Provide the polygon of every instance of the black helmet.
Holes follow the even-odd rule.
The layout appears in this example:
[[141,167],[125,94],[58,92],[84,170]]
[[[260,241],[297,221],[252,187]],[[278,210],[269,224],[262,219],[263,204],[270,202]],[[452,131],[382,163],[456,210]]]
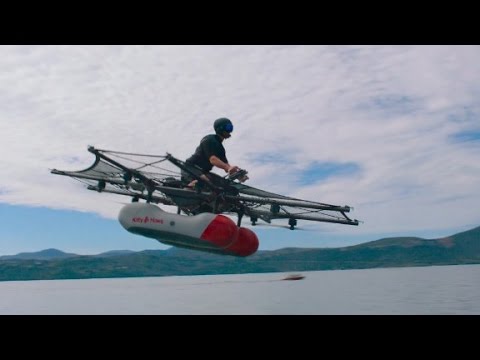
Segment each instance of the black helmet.
[[233,125],[231,121],[227,118],[220,118],[214,121],[214,129],[217,134],[220,134],[225,131],[229,133],[231,133],[233,130]]

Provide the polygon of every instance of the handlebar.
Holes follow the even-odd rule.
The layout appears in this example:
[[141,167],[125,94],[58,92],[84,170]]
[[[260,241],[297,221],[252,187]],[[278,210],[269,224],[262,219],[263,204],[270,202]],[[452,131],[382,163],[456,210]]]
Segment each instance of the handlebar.
[[233,174],[231,174],[227,175],[229,180],[236,180],[241,178],[247,175],[248,173],[248,171],[244,169],[241,169]]

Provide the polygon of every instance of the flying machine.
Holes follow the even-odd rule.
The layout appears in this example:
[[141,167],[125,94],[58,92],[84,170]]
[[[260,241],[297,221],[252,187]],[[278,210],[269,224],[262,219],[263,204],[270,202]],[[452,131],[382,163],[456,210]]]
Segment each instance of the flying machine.
[[[252,230],[241,226],[244,217],[248,217],[253,227],[259,221],[270,223],[276,219],[284,219],[288,221],[288,227],[294,231],[298,220],[335,223],[349,225],[358,225],[359,221],[348,217],[351,207],[328,204],[298,199],[269,192],[246,185],[240,181],[248,172],[242,168],[234,174],[222,176],[210,172],[206,179],[203,170],[198,167],[188,164],[168,153],[161,155],[141,154],[99,149],[89,145],[88,151],[95,155],[94,163],[86,169],[78,171],[65,171],[52,169],[50,173],[71,177],[85,184],[88,190],[121,195],[131,197],[131,203],[126,204],[120,211],[118,218],[121,225],[129,232],[155,239],[164,244],[220,254],[238,256],[249,256],[257,251],[259,244],[258,238]],[[158,204],[176,207],[176,212],[165,211]],[[185,178],[185,174],[196,180],[193,187]],[[237,216],[236,224],[229,215]]]

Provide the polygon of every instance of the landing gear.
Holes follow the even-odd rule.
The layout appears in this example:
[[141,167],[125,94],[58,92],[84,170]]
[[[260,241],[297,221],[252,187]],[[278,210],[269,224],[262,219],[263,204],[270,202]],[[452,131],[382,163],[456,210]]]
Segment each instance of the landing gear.
[[153,192],[155,191],[155,183],[151,180],[150,180],[144,185],[146,185],[147,195],[146,202],[149,203],[152,201]]
[[147,196],[146,203],[150,203],[152,199],[153,191],[148,190],[150,191],[147,192]]
[[241,226],[241,222],[244,215],[244,211],[241,210],[237,212],[238,216],[237,225],[239,227]]
[[106,186],[106,182],[103,180],[99,180],[98,184],[97,189],[98,192],[102,192],[105,188]]
[[258,218],[254,216],[252,216],[250,217],[251,223],[252,224],[250,225],[255,226],[257,221],[258,221]]
[[288,223],[290,227],[290,230],[294,230],[294,229],[297,224],[297,220],[293,218],[290,218]]

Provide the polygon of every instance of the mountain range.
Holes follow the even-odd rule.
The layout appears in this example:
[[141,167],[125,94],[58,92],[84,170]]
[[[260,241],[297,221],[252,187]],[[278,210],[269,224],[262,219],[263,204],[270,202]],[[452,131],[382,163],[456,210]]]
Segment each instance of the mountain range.
[[259,251],[254,255],[244,258],[218,255],[190,250],[175,248],[164,250],[148,250],[136,252],[127,250],[115,250],[96,255],[81,255],[66,253],[56,249],[49,249],[38,252],[20,254],[0,257],[0,281],[99,278],[160,276],[221,274],[305,271],[391,267],[472,264],[480,264],[480,226],[470,230],[439,239],[425,239],[414,237],[403,237],[387,238],[352,246],[337,248],[287,248],[271,251]]

